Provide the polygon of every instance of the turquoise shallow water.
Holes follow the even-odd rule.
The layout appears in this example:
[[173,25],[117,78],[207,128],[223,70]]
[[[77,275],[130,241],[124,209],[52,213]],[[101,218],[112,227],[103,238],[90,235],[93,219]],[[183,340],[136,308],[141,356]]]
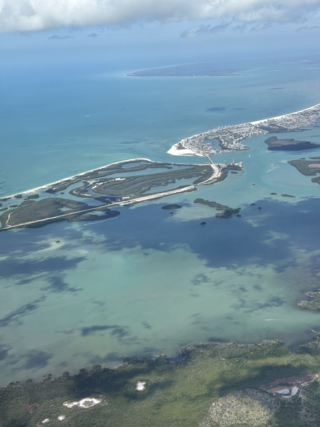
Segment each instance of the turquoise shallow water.
[[[176,356],[179,347],[196,342],[212,340],[247,342],[278,338],[293,346],[310,339],[319,325],[319,314],[299,310],[296,305],[305,292],[319,287],[319,280],[312,271],[320,266],[318,238],[319,186],[287,164],[290,159],[320,155],[318,150],[291,152],[268,152],[262,136],[247,141],[250,151],[213,157],[219,163],[233,158],[244,163],[244,172],[229,175],[227,179],[215,185],[198,187],[197,191],[120,209],[121,215],[116,219],[92,223],[54,224],[38,229],[27,229],[1,233],[0,262],[1,293],[0,348],[1,383],[39,377],[46,373],[74,372],[95,363],[114,366],[127,356],[153,356],[160,353]],[[165,153],[171,145],[185,136],[222,125],[240,123],[299,110],[319,102],[319,78],[316,70],[306,70],[302,64],[274,64],[264,68],[248,70],[241,78],[126,79],[122,70],[88,72],[70,69],[40,77],[31,73],[18,80],[8,79],[2,90],[0,110],[3,125],[0,132],[2,154],[0,160],[1,196],[16,193],[115,161],[137,157],[146,157],[156,161],[200,163],[202,158],[172,157]],[[241,208],[241,217],[228,220],[215,218],[216,210],[193,202],[198,197]],[[308,131],[292,135],[298,139],[320,141],[320,127],[311,127]],[[180,203],[183,207],[172,214],[160,207],[168,203]],[[211,107],[226,107],[223,112],[207,112]],[[293,199],[281,198],[282,193],[295,195]]]

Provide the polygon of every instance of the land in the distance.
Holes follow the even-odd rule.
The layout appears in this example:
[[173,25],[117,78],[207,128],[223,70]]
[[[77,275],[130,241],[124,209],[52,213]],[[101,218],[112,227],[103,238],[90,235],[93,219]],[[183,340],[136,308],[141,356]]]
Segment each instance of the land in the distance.
[[[211,161],[207,164],[180,164],[153,162],[148,159],[134,159],[112,164],[53,183],[38,188],[26,193],[21,193],[2,199],[8,205],[3,207],[3,212],[0,216],[1,225],[0,231],[21,227],[39,227],[51,223],[65,220],[74,222],[79,221],[108,219],[119,215],[118,211],[109,210],[114,207],[128,205],[195,190],[198,185],[210,185],[225,179],[230,170],[241,170],[241,166],[234,163],[230,164],[215,164]],[[80,202],[66,197],[52,197],[58,194],[64,195],[67,190],[71,196],[85,200]],[[10,200],[14,197],[20,201],[20,205],[12,205]],[[147,170],[151,171],[142,175],[138,173]],[[184,181],[184,185],[179,185],[180,180]],[[170,185],[175,188],[166,189]],[[41,197],[36,193],[41,192]],[[89,204],[94,201],[95,205]]]
[[222,127],[188,137],[173,145],[167,153],[180,156],[187,155],[192,155],[205,156],[240,150],[245,150],[249,148],[241,143],[242,141],[256,135],[275,133],[283,133],[295,131],[301,131],[301,128],[315,123],[320,117],[320,103],[312,107],[296,112],[280,116],[242,124]]
[[205,77],[228,76],[237,76],[238,69],[221,69],[217,68],[216,64],[212,63],[198,63],[196,64],[188,64],[166,67],[136,71],[128,74],[125,76],[132,77]]

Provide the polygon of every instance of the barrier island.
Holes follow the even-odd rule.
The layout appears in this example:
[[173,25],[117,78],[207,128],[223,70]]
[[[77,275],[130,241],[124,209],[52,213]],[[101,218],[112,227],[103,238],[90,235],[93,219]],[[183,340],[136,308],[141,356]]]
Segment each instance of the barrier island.
[[234,164],[215,164],[211,161],[205,164],[186,164],[155,162],[148,159],[133,159],[115,163],[83,173],[19,194],[20,205],[10,205],[10,201],[15,195],[2,199],[3,204],[2,213],[0,217],[1,224],[0,231],[21,227],[40,227],[54,222],[67,221],[71,222],[100,220],[117,217],[121,213],[112,208],[147,201],[172,195],[196,190],[198,185],[210,185],[225,179],[229,171],[234,169],[241,170],[243,165]]
[[[275,133],[298,132],[304,131],[301,128],[315,123],[320,117],[320,103],[309,108],[285,115],[275,117],[237,125],[224,126],[185,138],[172,146],[168,153],[177,156],[190,155],[205,156],[240,150],[246,150],[249,148],[241,143],[244,140],[259,135],[265,135]],[[308,148],[314,148],[314,145],[305,141],[296,141],[290,143],[291,147],[295,146],[294,150],[303,145]],[[288,143],[281,142],[282,148]]]

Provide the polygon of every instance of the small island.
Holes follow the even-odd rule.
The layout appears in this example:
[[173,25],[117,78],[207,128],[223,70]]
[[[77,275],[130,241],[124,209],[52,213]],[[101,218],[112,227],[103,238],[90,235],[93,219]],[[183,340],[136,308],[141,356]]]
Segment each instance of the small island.
[[292,138],[293,139],[279,139],[275,136],[271,136],[273,137],[270,137],[264,141],[268,146],[268,150],[275,151],[294,151],[299,150],[312,149],[320,147],[320,144],[312,143],[309,141],[299,141]]
[[222,205],[216,202],[212,201],[205,200],[201,198],[198,198],[193,202],[196,203],[204,204],[210,207],[216,208],[216,210],[222,211],[224,212],[220,212],[215,215],[218,218],[222,218],[227,219],[232,218],[232,215],[240,214],[239,213],[241,209],[242,208],[238,208],[234,209],[229,207],[225,205]]
[[177,204],[170,204],[168,205],[162,206],[162,209],[167,210],[171,210],[178,209],[182,208],[182,206]]
[[302,174],[306,176],[314,176],[316,177],[312,178],[312,182],[316,182],[316,183],[320,184],[320,176],[315,176],[320,173],[320,164],[319,160],[317,161],[318,158],[312,157],[311,156],[310,160],[301,159],[288,161],[288,165],[289,164],[294,167]]

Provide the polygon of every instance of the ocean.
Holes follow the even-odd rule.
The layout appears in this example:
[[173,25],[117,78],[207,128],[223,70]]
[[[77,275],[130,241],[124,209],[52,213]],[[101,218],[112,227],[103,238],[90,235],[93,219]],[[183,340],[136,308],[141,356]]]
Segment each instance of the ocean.
[[[65,371],[72,373],[97,363],[106,366],[118,366],[124,357],[153,357],[161,353],[176,358],[180,347],[210,341],[246,343],[278,338],[293,348],[311,339],[314,331],[319,329],[319,313],[300,310],[297,305],[306,292],[320,288],[320,279],[313,273],[320,265],[318,237],[319,186],[288,164],[287,160],[320,155],[320,150],[289,152],[268,152],[264,135],[245,141],[251,150],[212,156],[213,162],[242,161],[245,169],[217,184],[198,187],[197,191],[117,209],[121,214],[115,219],[93,222],[52,224],[38,229],[19,229],[0,233],[0,282],[1,290],[0,349],[1,385],[30,378],[38,379],[48,372],[58,376]],[[6,66],[1,70],[0,129],[0,197],[4,197],[117,161],[141,157],[157,161],[188,163],[204,163],[201,157],[173,157],[166,153],[171,145],[188,136],[221,126],[247,122],[297,111],[319,103],[319,66],[310,58],[290,60],[283,58],[248,68],[242,62],[240,77],[130,78],[124,74],[142,67],[138,62],[110,66],[106,63],[87,64],[31,64],[26,67]],[[226,220],[215,217],[216,210],[193,202],[199,197],[235,208],[241,207],[241,216]],[[320,141],[320,128],[317,123],[303,132],[286,135],[301,140]],[[178,203],[183,207],[172,214],[160,208],[167,203]],[[281,197],[284,193],[296,196],[292,198]]]

